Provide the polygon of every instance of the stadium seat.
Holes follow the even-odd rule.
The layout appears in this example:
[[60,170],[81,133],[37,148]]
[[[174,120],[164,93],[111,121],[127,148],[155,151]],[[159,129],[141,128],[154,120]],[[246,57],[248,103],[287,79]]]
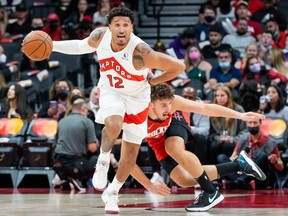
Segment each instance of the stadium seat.
[[26,131],[28,127],[28,122],[17,118],[7,119],[9,118],[2,118],[0,121],[0,175],[4,174],[6,175],[10,175],[11,177],[13,187],[16,187],[16,183],[18,174],[18,170],[19,162],[22,154],[20,154]]
[[23,179],[27,175],[46,175],[48,179],[50,189],[52,186],[52,180],[55,174],[52,163],[53,145],[56,136],[58,121],[51,119],[40,118],[32,121],[30,124],[26,134],[27,140],[23,145],[23,162],[18,174],[17,183],[18,188]]

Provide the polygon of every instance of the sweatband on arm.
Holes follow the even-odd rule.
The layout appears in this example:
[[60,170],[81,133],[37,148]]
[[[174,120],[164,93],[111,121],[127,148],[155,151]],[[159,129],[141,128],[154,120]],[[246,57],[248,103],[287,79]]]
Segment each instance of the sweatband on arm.
[[78,55],[90,53],[94,52],[97,49],[88,45],[88,37],[86,38],[82,40],[76,40],[58,41],[53,41],[53,50],[54,52],[58,52],[66,54]]

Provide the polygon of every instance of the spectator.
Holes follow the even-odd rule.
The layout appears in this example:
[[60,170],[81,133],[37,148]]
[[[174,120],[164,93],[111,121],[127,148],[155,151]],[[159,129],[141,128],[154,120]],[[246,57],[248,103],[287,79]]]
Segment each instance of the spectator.
[[231,44],[223,44],[222,42],[222,38],[221,29],[220,29],[215,26],[214,26],[210,28],[209,36],[209,40],[210,44],[203,47],[202,50],[202,51],[204,58],[217,58],[218,55],[220,50],[225,49],[230,50],[228,49],[232,49],[230,45]]
[[211,69],[209,83],[209,88],[205,89],[206,94],[209,100],[212,101],[214,100],[214,92],[218,87],[219,86],[223,85],[229,87],[231,90],[234,98],[238,96],[238,90],[242,81],[241,74],[240,70],[236,68],[232,65],[232,53],[228,50],[221,50],[218,55],[218,62],[219,66]]
[[281,80],[286,80],[287,78],[283,75],[274,71],[270,70],[267,70],[265,66],[261,65],[261,63],[258,58],[253,57],[249,57],[245,63],[246,65],[243,72],[243,81],[246,82],[250,80],[254,80],[259,84],[262,91],[266,91],[264,90],[272,83],[276,84],[277,85],[279,81],[277,80],[280,80],[280,84],[281,84]]
[[[217,117],[210,117],[210,141],[211,141],[209,149],[208,157],[211,164],[217,163],[217,156],[222,153],[228,156],[232,154],[234,147],[240,136],[244,131],[246,129],[246,125],[244,121],[236,119]],[[216,90],[215,94],[215,98],[214,102],[219,105],[230,108],[239,112],[244,112],[244,109],[238,104],[234,102],[231,92],[227,86],[219,86]]]
[[47,59],[40,61],[36,61],[29,59],[23,52],[23,58],[20,64],[19,70],[22,72],[26,72],[34,70],[42,70],[47,69],[49,68],[48,61]]
[[286,32],[284,31],[280,31],[279,26],[275,20],[276,19],[269,19],[265,24],[268,31],[271,32],[273,39],[272,48],[285,48],[286,36]]
[[84,99],[78,97],[72,104],[72,112],[66,117],[61,120],[58,125],[57,134],[57,142],[55,150],[55,159],[60,161],[62,168],[56,171],[62,180],[67,180],[73,184],[76,189],[82,190],[83,186],[79,183],[79,179],[84,185],[93,176],[94,170],[94,166],[97,160],[97,156],[88,157],[87,154],[88,152],[95,153],[98,147],[98,142],[95,133],[93,129],[93,123],[90,119],[86,118],[88,111],[88,107]]
[[77,35],[76,31],[74,27],[70,25],[62,25],[60,40],[70,40],[77,39]]
[[264,7],[262,1],[263,0],[253,0],[253,2],[250,0],[236,0],[235,2],[234,0],[233,7],[237,8],[236,7],[238,6],[239,2],[246,2],[248,3],[248,7],[249,13],[248,15],[249,17],[257,11],[263,8]]
[[203,23],[204,21],[204,9],[206,5],[210,5],[214,7],[215,9],[219,6],[220,0],[207,0],[207,1],[201,4],[198,15],[198,19],[200,23]]
[[236,32],[233,34],[229,34],[224,37],[222,42],[225,43],[230,44],[233,49],[237,50],[240,54],[241,58],[244,55],[245,51],[245,49],[249,44],[257,42],[256,41],[256,39],[248,34],[248,23],[247,19],[240,18],[238,21],[236,29]]
[[93,29],[92,20],[93,19],[89,16],[84,16],[82,20],[79,24],[79,27],[77,29],[77,38],[79,39],[83,39],[89,36]]
[[268,20],[272,18],[278,23],[280,31],[285,31],[287,27],[287,21],[285,17],[282,13],[277,7],[276,4],[276,0],[262,0],[263,4],[264,7],[256,12],[252,14],[251,20],[265,24]]
[[3,36],[4,38],[4,33],[6,32],[6,28],[8,24],[8,16],[6,11],[2,4],[0,2],[0,40]]
[[[200,161],[203,165],[207,164],[207,160],[208,144],[209,146],[208,140],[208,136],[210,128],[210,124],[209,119],[210,118],[205,115],[194,113],[190,113],[190,126],[192,135],[189,139],[187,144],[186,145],[187,150],[191,151],[192,152],[198,157]],[[200,99],[196,97],[196,90],[192,87],[185,87],[182,92],[182,97],[191,100],[195,101]]]
[[185,54],[186,50],[189,46],[197,43],[197,35],[195,31],[191,28],[187,28],[174,40],[170,43],[169,47],[171,48],[167,50],[167,52],[168,54],[175,57],[179,59],[184,59]]
[[[271,82],[272,84],[277,85],[280,83],[285,83],[287,82],[288,72],[288,68],[285,56],[281,48],[274,48],[269,51],[269,53],[268,57],[270,64],[271,68],[271,72],[275,73],[277,77],[277,81],[276,79]],[[281,76],[281,74],[283,75],[285,76]],[[280,74],[277,74],[278,73]]]
[[11,84],[8,88],[7,96],[7,100],[3,107],[1,107],[1,118],[19,118],[23,120],[31,121],[33,116],[33,112],[30,106],[28,105],[27,100],[26,92],[24,88],[17,84]]
[[44,23],[42,18],[33,18],[31,24],[31,30],[42,30],[44,26]]
[[259,53],[258,45],[255,42],[254,44],[250,44],[246,47],[245,52],[245,53],[242,58],[235,63],[235,67],[239,69],[243,75],[244,67],[245,69],[246,65],[247,59],[253,57],[257,58],[257,59],[261,66],[263,66],[265,65],[264,61],[260,58]]
[[264,31],[262,34],[261,38],[259,42],[260,46],[260,51],[259,55],[264,61],[266,65],[269,64],[268,55],[269,52],[272,48],[273,40],[272,33],[268,31]]
[[71,91],[73,87],[72,83],[66,79],[57,79],[52,85],[49,90],[49,101],[46,102],[41,109],[38,114],[39,117],[45,117],[52,118],[58,120],[62,117],[63,117],[69,104],[69,96]]
[[[284,98],[280,88],[278,86],[272,85],[267,88],[267,89],[264,95],[266,96],[264,101],[260,101],[260,106],[259,110],[268,118],[278,118],[283,119],[287,124],[288,120],[288,107],[285,102],[285,98]],[[280,150],[286,150],[287,148],[286,144],[284,144],[288,141],[282,139],[284,138],[282,137],[276,137],[279,146],[278,146]]]
[[197,80],[201,81],[202,86],[204,86],[208,81],[210,77],[210,72],[212,68],[211,64],[209,62],[205,61],[198,46],[193,45],[188,47],[186,52],[184,61],[185,65],[186,66],[185,71],[187,74],[188,78]]
[[[261,120],[252,120],[247,122],[247,126],[249,131],[243,134],[238,141],[234,150],[230,157],[224,154],[219,155],[217,159],[219,163],[224,163],[232,161],[237,158],[241,150],[247,150],[253,160],[263,171],[268,177],[265,182],[256,182],[257,188],[260,188],[260,183],[262,186],[262,188],[267,188],[267,186],[274,187],[273,178],[275,182],[275,177],[274,173],[278,171],[282,171],[284,168],[283,162],[281,159],[276,140],[266,135],[265,132],[261,131]],[[250,183],[254,178],[244,175],[231,174],[233,175],[228,176],[228,180],[224,184],[227,189],[255,189]]]
[[248,21],[248,30],[247,32],[257,40],[259,40],[261,39],[262,29],[261,25],[257,22],[250,19],[250,13],[248,9],[248,3],[245,1],[242,0],[238,2],[235,12],[236,19],[237,20],[233,22],[233,26],[236,27],[239,19],[247,19]]
[[31,29],[31,19],[29,18],[28,9],[25,3],[23,2],[17,5],[16,6],[16,18],[17,20],[15,22],[8,24],[6,29],[5,36],[3,36],[7,38],[10,37],[14,35],[22,34],[26,35],[26,34],[30,33]]
[[221,23],[216,21],[216,11],[214,7],[210,5],[206,5],[204,8],[204,22],[202,23],[198,22],[194,27],[197,38],[199,42],[206,41],[210,40],[209,39],[209,35],[210,29],[212,26],[217,26],[220,30],[223,37],[225,35],[225,31]]
[[78,0],[77,5],[77,9],[71,13],[70,12],[70,16],[65,20],[64,20],[63,24],[66,25],[71,25],[75,27],[77,29],[79,28],[80,24],[83,20],[83,18],[88,16],[91,20],[91,24],[92,22],[92,16],[88,9],[88,4],[87,0]]
[[236,8],[232,7],[231,0],[221,0],[219,3],[218,8],[217,6],[216,11],[217,17],[216,15],[216,20],[220,22],[225,21],[226,21],[227,18],[230,19],[231,23],[233,21],[235,21],[235,9]]
[[240,89],[239,96],[240,94],[240,104],[244,109],[245,112],[251,112],[249,111],[256,112],[259,110],[259,100],[261,95],[262,97],[262,86],[256,81],[252,79],[245,82],[244,82]]
[[42,30],[48,34],[54,41],[59,41],[61,37],[61,33],[62,27],[60,25],[60,21],[59,16],[55,13],[50,13],[47,18],[48,25],[44,26]]
[[99,2],[98,0],[97,8],[93,15],[93,23],[97,28],[97,25],[101,25],[106,26],[108,25],[108,20],[107,22],[106,16],[111,9],[112,9],[113,5],[112,1],[110,0],[100,0]]
[[2,104],[5,100],[7,96],[6,91],[7,93],[7,85],[5,81],[5,79],[3,75],[3,74],[0,73],[0,110],[2,110]]

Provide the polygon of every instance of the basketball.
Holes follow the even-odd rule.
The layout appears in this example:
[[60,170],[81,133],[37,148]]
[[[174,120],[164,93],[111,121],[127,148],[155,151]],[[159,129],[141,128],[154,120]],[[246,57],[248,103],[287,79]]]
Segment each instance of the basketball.
[[36,61],[41,61],[48,58],[51,55],[53,46],[52,39],[46,32],[38,30],[37,31],[33,31],[26,35],[23,41],[22,46],[22,50],[25,55],[30,59]]

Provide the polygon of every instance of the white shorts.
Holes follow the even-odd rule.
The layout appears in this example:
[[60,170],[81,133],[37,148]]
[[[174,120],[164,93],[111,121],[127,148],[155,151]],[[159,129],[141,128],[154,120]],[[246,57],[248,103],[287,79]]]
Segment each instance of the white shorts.
[[141,144],[143,139],[147,136],[147,123],[148,111],[150,99],[150,87],[144,91],[139,94],[131,96],[123,95],[117,92],[109,90],[105,88],[100,88],[100,96],[99,100],[100,108],[97,113],[96,118],[96,122],[104,124],[105,117],[106,118],[113,115],[118,115],[122,116],[123,120],[123,131],[122,140],[133,143]]

